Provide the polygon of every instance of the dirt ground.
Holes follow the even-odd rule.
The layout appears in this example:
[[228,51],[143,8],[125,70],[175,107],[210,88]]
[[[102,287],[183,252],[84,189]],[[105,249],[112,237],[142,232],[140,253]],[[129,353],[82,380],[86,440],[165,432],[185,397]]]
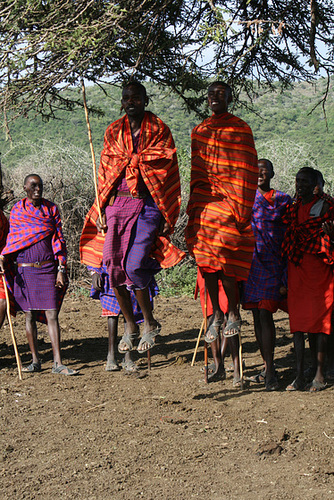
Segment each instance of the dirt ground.
[[[334,441],[333,386],[316,395],[304,392],[286,393],[283,388],[293,380],[294,359],[286,314],[276,314],[277,338],[276,360],[280,377],[281,391],[267,394],[262,385],[253,384],[243,390],[233,388],[231,374],[226,380],[205,385],[200,369],[203,364],[203,345],[199,351],[195,366],[190,365],[195,343],[202,320],[199,304],[189,298],[158,298],[156,302],[156,316],[163,325],[162,336],[152,355],[152,369],[148,374],[146,356],[137,357],[140,368],[140,377],[121,372],[111,373],[104,370],[107,347],[107,322],[100,315],[99,303],[83,297],[67,295],[60,316],[64,362],[74,368],[80,368],[80,375],[72,377],[51,374],[51,349],[45,326],[40,329],[40,349],[43,365],[42,373],[25,374],[21,383],[18,378],[8,325],[0,331],[0,415],[1,423],[0,460],[2,499],[45,499],[54,498],[107,499],[189,499],[193,498],[228,499],[334,499]],[[261,362],[254,338],[250,313],[244,313],[243,347],[247,376],[260,370]],[[22,314],[13,322],[23,363],[30,362]]]

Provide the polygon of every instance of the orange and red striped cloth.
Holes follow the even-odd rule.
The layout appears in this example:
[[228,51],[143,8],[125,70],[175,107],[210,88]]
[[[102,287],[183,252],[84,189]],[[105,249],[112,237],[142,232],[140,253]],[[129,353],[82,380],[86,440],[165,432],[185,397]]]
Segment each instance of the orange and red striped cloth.
[[250,222],[253,204],[257,187],[258,172],[257,157],[251,129],[245,122],[229,113],[217,116],[213,115],[194,128],[192,135],[192,162],[190,196],[187,211],[189,219],[185,234],[189,251],[196,260],[197,266],[211,269],[212,271],[223,270],[224,274],[234,277],[238,280],[246,280],[250,269],[254,245],[254,238]]
[[[150,112],[145,112],[141,128],[137,153],[133,154],[133,143],[129,121],[126,115],[113,123],[106,129],[98,176],[98,196],[101,209],[105,208],[109,201],[112,192],[116,187],[118,181],[125,169],[125,177],[131,194],[135,196],[138,192],[137,186],[140,173],[148,189],[164,218],[170,224],[172,233],[180,211],[181,198],[180,181],[175,145],[169,128],[156,116]],[[105,237],[97,231],[95,222],[98,216],[97,199],[87,214],[80,242],[81,262],[92,267],[100,267],[102,263],[102,252]],[[181,261],[185,257],[184,253],[171,244],[169,237],[157,236],[155,246],[152,250],[152,257],[156,258],[163,268],[171,267]]]

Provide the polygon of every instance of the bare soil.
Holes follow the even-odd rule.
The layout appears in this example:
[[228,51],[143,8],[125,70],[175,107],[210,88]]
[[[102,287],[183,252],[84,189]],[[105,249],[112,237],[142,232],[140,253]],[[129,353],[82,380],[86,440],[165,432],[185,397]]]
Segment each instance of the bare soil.
[[[0,406],[1,434],[0,447],[1,499],[44,499],[55,498],[106,499],[187,499],[194,498],[227,499],[334,499],[334,441],[333,386],[317,394],[302,392],[287,393],[284,389],[294,378],[294,358],[286,314],[276,314],[277,338],[276,360],[280,378],[281,391],[267,393],[262,385],[252,384],[243,391],[233,388],[231,374],[226,380],[205,385],[200,369],[203,364],[203,345],[199,351],[194,368],[190,366],[195,343],[202,320],[199,304],[189,298],[158,298],[156,302],[156,316],[163,325],[162,335],[152,354],[152,369],[148,374],[146,356],[137,357],[141,376],[127,375],[124,371],[113,373],[104,371],[107,348],[107,320],[100,317],[100,304],[85,297],[67,295],[60,315],[64,364],[80,370],[80,375],[73,377],[51,374],[52,354],[45,326],[40,328],[40,348],[43,364],[41,374],[25,374],[21,383],[18,378],[8,325],[1,330],[0,357]],[[243,349],[247,375],[256,374],[261,368],[261,361],[254,338],[251,314],[243,312]],[[24,318],[22,314],[13,322],[23,364],[31,361],[24,333]]]

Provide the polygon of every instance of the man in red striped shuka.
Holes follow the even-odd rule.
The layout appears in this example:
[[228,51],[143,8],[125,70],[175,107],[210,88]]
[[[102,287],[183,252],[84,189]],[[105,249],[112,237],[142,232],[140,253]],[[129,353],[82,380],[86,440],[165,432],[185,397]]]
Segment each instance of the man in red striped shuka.
[[[142,353],[154,346],[156,337],[160,332],[160,325],[153,316],[149,295],[149,286],[155,274],[162,268],[170,267],[181,261],[185,254],[172,245],[169,238],[173,231],[180,209],[180,182],[176,151],[172,135],[168,127],[154,114],[145,110],[148,100],[145,87],[138,82],[131,82],[123,88],[121,104],[126,114],[110,125],[106,130],[98,177],[98,198],[87,215],[80,242],[81,260],[84,264],[98,269],[103,264],[107,269],[110,285],[113,289],[126,322],[125,332],[118,347],[119,352],[124,353],[128,358],[134,347],[134,341],[139,335],[139,329],[135,321],[129,290],[133,290],[144,317],[143,335],[136,350]],[[102,224],[98,220],[98,202],[103,213]]]
[[196,260],[204,279],[213,307],[213,312],[205,338],[206,342],[211,344],[214,356],[218,361],[212,380],[224,378],[225,374],[223,366],[219,361],[218,340],[222,327],[224,315],[219,305],[218,292],[218,283],[220,279],[228,299],[228,316],[223,335],[229,338],[234,366],[234,386],[240,385],[240,378],[238,358],[238,336],[241,326],[239,310],[238,283],[247,279],[251,264],[254,245],[254,238],[250,222],[252,208],[256,192],[258,171],[256,150],[251,129],[245,122],[226,111],[232,100],[232,92],[229,85],[219,81],[211,84],[208,90],[208,104],[213,113],[211,117],[205,120],[192,131],[192,163],[189,204],[187,209],[189,220],[185,234],[189,251]]

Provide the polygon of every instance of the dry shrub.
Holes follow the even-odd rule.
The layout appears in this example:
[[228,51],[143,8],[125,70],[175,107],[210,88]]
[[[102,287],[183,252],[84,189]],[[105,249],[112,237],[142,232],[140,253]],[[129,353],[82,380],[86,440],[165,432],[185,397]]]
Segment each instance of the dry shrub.
[[329,166],[323,163],[321,157],[313,154],[312,144],[302,143],[296,143],[280,137],[277,137],[273,140],[257,144],[257,149],[259,158],[266,158],[273,162],[275,172],[275,176],[272,182],[272,187],[287,193],[293,197],[295,193],[295,180],[296,174],[301,167],[312,167],[322,172],[326,183],[325,190],[328,194],[333,195],[334,180],[333,169]]

